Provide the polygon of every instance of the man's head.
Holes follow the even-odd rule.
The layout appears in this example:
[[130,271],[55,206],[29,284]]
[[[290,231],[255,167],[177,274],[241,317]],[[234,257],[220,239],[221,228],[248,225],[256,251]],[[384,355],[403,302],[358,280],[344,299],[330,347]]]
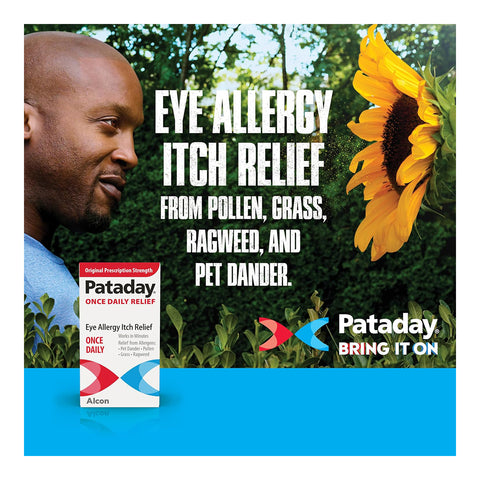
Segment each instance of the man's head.
[[25,35],[25,59],[24,70],[25,111],[24,132],[25,154],[25,221],[27,233],[47,244],[56,227],[61,224],[75,231],[102,231],[109,225],[112,208],[119,202],[125,181],[125,173],[137,165],[133,139],[133,130],[143,122],[143,99],[141,87],[137,77],[126,59],[112,47],[86,36],[60,32],[45,32]]

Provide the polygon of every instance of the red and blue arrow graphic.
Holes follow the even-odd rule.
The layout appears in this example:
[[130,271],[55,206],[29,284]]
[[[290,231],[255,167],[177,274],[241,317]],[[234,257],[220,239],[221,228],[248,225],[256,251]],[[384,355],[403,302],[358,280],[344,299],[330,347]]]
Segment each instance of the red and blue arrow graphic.
[[320,341],[316,336],[316,332],[323,326],[328,323],[329,318],[327,317],[317,319],[305,325],[296,332],[294,333],[281,324],[271,319],[260,317],[258,322],[268,328],[274,335],[258,347],[260,351],[266,351],[277,347],[282,344],[294,335],[306,344],[313,348],[323,351],[328,351],[329,349],[328,345]]
[[80,391],[80,396],[86,396],[101,392],[107,388],[120,378],[129,386],[142,393],[153,396],[159,396],[159,390],[154,388],[144,380],[144,376],[153,368],[159,365],[159,359],[146,361],[132,368],[120,377],[104,366],[96,362],[89,360],[80,359],[80,366],[84,367],[94,374],[95,380],[87,387]]

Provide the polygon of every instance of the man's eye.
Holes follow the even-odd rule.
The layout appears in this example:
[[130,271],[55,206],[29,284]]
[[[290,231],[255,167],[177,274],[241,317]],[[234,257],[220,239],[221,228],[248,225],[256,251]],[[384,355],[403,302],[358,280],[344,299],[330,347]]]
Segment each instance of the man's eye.
[[105,118],[101,120],[103,121],[101,122],[105,123],[111,127],[118,130],[120,121],[116,118]]

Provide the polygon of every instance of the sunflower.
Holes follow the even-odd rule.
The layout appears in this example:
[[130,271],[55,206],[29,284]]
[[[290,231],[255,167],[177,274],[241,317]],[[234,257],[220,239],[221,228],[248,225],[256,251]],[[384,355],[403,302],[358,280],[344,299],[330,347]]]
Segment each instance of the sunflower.
[[[374,25],[368,29],[368,34],[361,42],[359,60],[360,70],[356,72],[353,83],[354,89],[375,106],[360,113],[358,124],[352,121],[347,125],[354,134],[365,140],[374,142],[356,155],[350,163],[350,172],[355,173],[346,186],[347,193],[360,184],[364,184],[364,199],[369,201],[366,207],[365,217],[358,227],[354,240],[355,246],[364,252],[372,239],[371,260],[375,261],[388,252],[397,252],[409,238],[432,174],[434,158],[439,145],[436,134],[440,128],[440,113],[424,79],[391,51]],[[356,173],[359,162],[363,162],[360,170]]]

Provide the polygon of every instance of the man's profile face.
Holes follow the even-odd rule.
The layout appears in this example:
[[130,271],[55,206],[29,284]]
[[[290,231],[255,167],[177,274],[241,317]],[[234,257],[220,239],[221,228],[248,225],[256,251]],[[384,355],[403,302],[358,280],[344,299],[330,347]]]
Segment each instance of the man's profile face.
[[125,183],[125,173],[137,165],[133,136],[134,129],[143,122],[143,100],[141,87],[135,74],[127,62],[112,58],[88,56],[76,59],[66,70],[68,77],[62,84],[59,94],[39,115],[35,135],[30,141],[31,150],[25,165],[26,190],[43,217],[77,231],[103,231],[109,224],[112,209],[119,203]]

